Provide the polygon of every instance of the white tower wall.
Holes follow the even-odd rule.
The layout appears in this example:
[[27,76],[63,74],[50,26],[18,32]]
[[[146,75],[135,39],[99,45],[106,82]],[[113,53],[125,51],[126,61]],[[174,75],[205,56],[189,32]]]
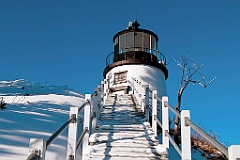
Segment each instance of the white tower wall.
[[[148,65],[138,64],[136,65],[123,65],[112,68],[106,75],[106,78],[109,79],[109,86],[110,88],[114,88],[124,86],[130,86],[129,94],[133,93],[134,85],[134,78],[135,78],[145,85],[149,85],[150,90],[157,89],[159,98],[160,97],[168,95],[167,94],[165,79],[165,75],[164,75],[163,71],[155,67]],[[116,73],[120,73],[122,72],[126,72],[127,77],[126,78],[126,83],[116,84],[114,84],[114,76]]]

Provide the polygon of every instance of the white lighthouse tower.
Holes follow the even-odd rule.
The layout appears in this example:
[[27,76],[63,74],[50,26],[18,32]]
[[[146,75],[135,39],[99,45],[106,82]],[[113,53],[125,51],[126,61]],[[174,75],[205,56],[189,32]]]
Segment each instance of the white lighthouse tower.
[[134,81],[141,81],[141,84],[149,85],[150,90],[157,89],[159,97],[167,95],[166,86],[165,80],[168,78],[168,71],[166,67],[166,60],[165,56],[158,51],[158,37],[156,34],[149,30],[139,28],[140,24],[136,21],[133,23],[129,22],[128,28],[117,33],[113,38],[114,48],[114,52],[108,55],[106,59],[106,67],[103,74],[105,79],[108,79],[109,86],[110,92],[117,94],[132,94],[134,91]]

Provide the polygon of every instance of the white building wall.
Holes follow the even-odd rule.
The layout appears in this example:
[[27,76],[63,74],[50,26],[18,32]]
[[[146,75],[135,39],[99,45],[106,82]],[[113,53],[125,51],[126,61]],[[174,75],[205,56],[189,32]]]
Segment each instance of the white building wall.
[[[107,79],[109,79],[109,87],[111,88],[129,85],[131,88],[130,92],[128,93],[132,93],[134,88],[134,78],[135,78],[141,82],[143,83],[141,84],[149,85],[149,87],[151,90],[156,89],[158,90],[158,97],[167,96],[167,93],[165,80],[165,76],[162,70],[159,69],[155,67],[147,65],[121,65],[123,66],[119,66],[115,67],[108,72],[106,76]],[[114,73],[125,72],[123,71],[127,71],[127,83],[125,83],[114,85]]]

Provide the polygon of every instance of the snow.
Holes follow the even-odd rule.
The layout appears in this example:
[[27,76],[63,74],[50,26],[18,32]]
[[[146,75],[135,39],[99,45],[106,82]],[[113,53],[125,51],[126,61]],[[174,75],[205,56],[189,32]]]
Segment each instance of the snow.
[[[29,142],[30,138],[42,138],[47,139],[69,118],[69,106],[79,106],[85,101],[82,95],[70,89],[66,86],[49,86],[38,84],[21,79],[20,80],[10,81],[0,81],[0,96],[7,104],[5,110],[0,110],[0,160],[10,160],[15,159],[24,160],[29,154]],[[67,135],[67,130],[65,130],[48,148],[46,155],[46,160],[66,160]],[[169,160],[180,160],[180,155],[170,146],[169,153]],[[200,152],[192,150],[192,159],[199,160],[204,160]],[[90,141],[95,142],[100,135],[96,134]],[[142,127],[145,128],[150,124],[145,122]],[[27,92],[31,96],[24,96]]]
[[[81,106],[84,100],[82,95],[70,89],[66,86],[44,86],[21,79],[9,82],[5,81],[0,81],[0,96],[7,104],[5,110],[0,110],[0,159],[8,160],[17,159],[26,159],[29,154],[29,142],[30,138],[43,138],[47,140],[69,117],[70,106]],[[46,155],[46,160],[66,160],[67,134],[67,129],[58,137],[54,143],[49,146]],[[30,96],[24,96],[27,90]],[[31,90],[29,90],[29,84],[31,84]]]
[[0,96],[11,96],[9,95],[16,96],[22,96],[26,94],[33,95],[45,95],[54,94],[59,95],[72,96],[79,97],[83,98],[83,96],[67,86],[57,86],[44,84],[36,83],[27,80],[21,79],[17,80],[11,81],[0,81]]

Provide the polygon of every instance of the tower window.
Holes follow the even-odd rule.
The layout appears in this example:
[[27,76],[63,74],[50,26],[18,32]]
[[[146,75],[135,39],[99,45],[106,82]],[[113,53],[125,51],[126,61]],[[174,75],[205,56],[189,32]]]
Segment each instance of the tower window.
[[127,81],[127,71],[122,71],[124,72],[120,72],[114,73],[114,84],[116,85],[117,84],[126,83]]

